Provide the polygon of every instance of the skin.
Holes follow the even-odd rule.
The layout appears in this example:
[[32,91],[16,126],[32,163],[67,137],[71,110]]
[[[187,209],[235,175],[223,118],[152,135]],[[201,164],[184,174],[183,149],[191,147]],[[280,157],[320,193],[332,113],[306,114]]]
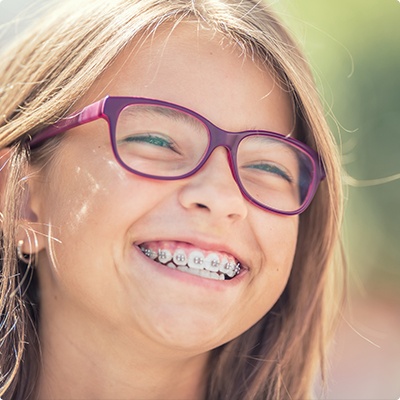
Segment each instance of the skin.
[[[67,133],[51,162],[42,169],[32,171],[26,212],[38,233],[39,256],[38,269],[41,288],[41,318],[40,333],[43,355],[43,367],[39,388],[39,398],[197,399],[203,397],[206,366],[210,350],[238,336],[259,320],[275,303],[286,285],[294,256],[298,227],[298,217],[287,217],[261,210],[243,198],[231,174],[225,149],[217,148],[200,172],[189,178],[177,181],[157,181],[139,177],[122,169],[113,158],[105,122],[100,120],[74,129]],[[96,86],[81,102],[83,106],[101,98],[106,94],[149,97],[173,102],[195,110],[223,129],[235,131],[257,128],[288,134],[293,131],[294,121],[289,96],[281,90],[270,75],[214,34],[185,22],[172,33],[160,32],[138,49],[128,48],[97,82]],[[219,282],[193,276],[161,267],[144,256],[135,245],[156,240],[189,242],[197,248],[231,253],[246,266],[240,275],[231,281]]]

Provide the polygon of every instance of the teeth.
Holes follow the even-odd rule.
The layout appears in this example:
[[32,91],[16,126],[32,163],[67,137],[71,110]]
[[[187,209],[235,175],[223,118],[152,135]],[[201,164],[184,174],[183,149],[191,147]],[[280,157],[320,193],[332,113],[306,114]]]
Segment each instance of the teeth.
[[186,272],[193,275],[200,276],[201,276],[201,273],[203,270],[189,268],[184,272]]
[[225,268],[228,263],[228,261],[226,257],[223,257],[220,261],[219,267],[219,271],[223,273],[226,273],[226,268]]
[[155,252],[149,249],[141,247],[142,252],[148,257],[154,260],[155,259],[156,259],[158,254]]
[[172,253],[168,250],[159,250],[158,253],[158,261],[164,264],[165,264],[172,260]]
[[198,251],[193,251],[189,254],[188,258],[187,265],[192,268],[195,269],[203,269],[204,260],[204,256],[202,252]]
[[200,276],[206,278],[218,280],[225,280],[225,278],[223,274],[219,274],[215,272],[211,272],[203,269],[203,270],[198,271],[200,272]]
[[184,250],[179,249],[177,250],[176,250],[173,256],[173,261],[178,267],[179,265],[183,266],[187,264],[187,259],[186,254],[184,251]]
[[171,250],[163,249],[159,249],[158,252],[144,247],[141,247],[142,252],[148,257],[161,263],[172,269],[176,269],[180,271],[210,279],[220,280],[224,280],[226,275],[230,278],[232,278],[240,272],[240,263],[236,263],[233,261],[228,261],[227,257],[221,257],[216,253],[210,253],[205,257],[202,251],[197,250],[190,252],[188,257],[183,249],[178,249],[172,254]]
[[211,253],[205,258],[204,263],[204,268],[209,271],[214,272],[218,272],[220,269],[220,265],[219,256],[215,253]]
[[240,268],[239,264],[235,264],[234,262],[226,262],[221,268],[220,270],[231,278],[238,274],[239,270],[240,272]]

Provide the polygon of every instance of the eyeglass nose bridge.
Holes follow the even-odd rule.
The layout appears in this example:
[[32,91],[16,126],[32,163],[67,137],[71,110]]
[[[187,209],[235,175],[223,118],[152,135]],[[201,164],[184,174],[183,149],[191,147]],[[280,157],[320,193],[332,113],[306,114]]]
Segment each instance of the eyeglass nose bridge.
[[201,162],[198,166],[193,173],[197,172],[208,160],[212,153],[219,147],[224,147],[227,151],[228,163],[233,177],[240,190],[243,192],[238,174],[237,167],[237,152],[239,144],[241,140],[244,136],[244,132],[234,132],[226,131],[218,127],[207,121],[207,128],[209,132],[210,140],[208,148]]

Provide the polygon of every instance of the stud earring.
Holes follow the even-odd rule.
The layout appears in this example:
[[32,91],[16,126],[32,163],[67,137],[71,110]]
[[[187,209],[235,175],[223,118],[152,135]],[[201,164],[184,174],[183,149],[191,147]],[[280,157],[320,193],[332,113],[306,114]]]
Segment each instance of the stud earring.
[[24,239],[23,241],[22,239],[18,241],[17,246],[17,253],[18,259],[25,263],[26,264],[30,265],[32,262],[33,256],[30,254],[24,254],[22,251],[22,247],[24,243]]

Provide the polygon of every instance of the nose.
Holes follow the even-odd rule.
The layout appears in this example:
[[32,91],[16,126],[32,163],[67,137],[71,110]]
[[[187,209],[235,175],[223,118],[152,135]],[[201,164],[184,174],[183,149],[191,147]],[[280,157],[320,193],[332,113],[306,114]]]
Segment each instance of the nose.
[[183,207],[189,210],[195,210],[204,214],[207,214],[217,219],[226,218],[233,221],[244,219],[247,215],[247,203],[240,190],[232,174],[227,157],[227,150],[221,147],[216,148],[201,169],[191,177],[187,179],[179,194],[179,200]]

